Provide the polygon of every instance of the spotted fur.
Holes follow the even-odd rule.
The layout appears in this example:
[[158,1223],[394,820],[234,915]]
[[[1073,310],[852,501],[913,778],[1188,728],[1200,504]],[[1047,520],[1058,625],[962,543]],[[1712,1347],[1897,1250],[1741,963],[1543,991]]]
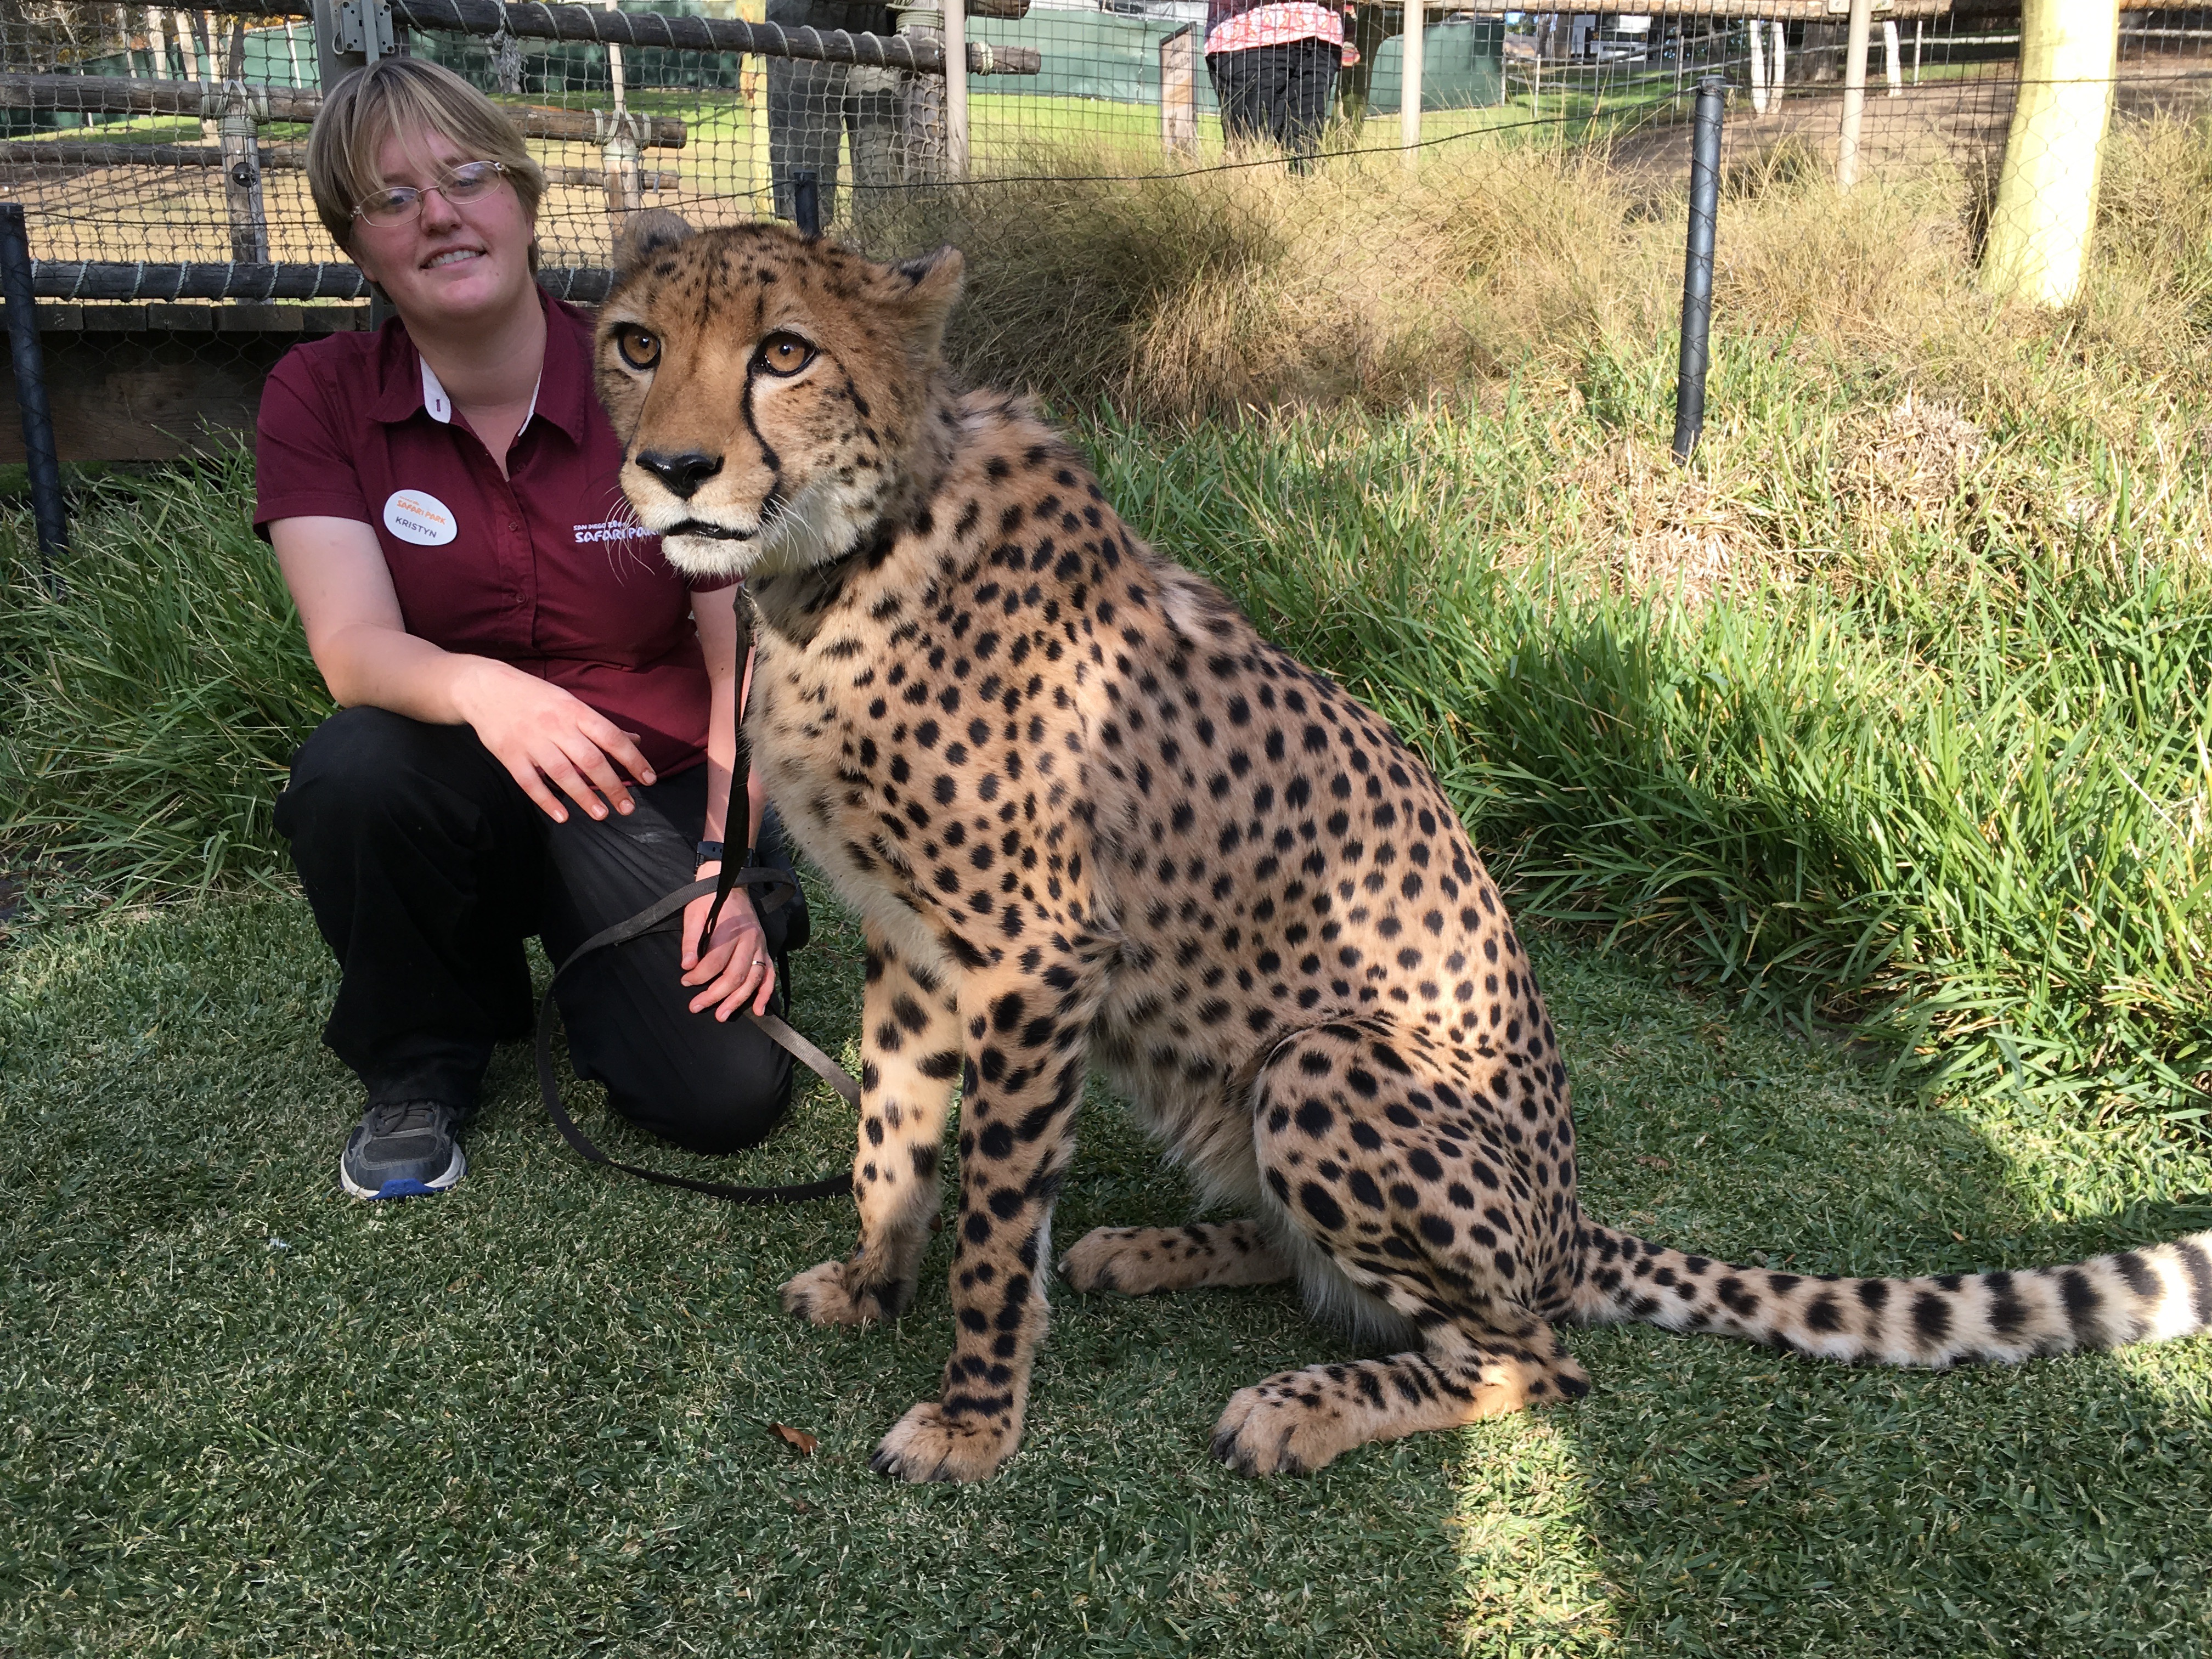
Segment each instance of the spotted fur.
[[884,1438],[876,1467],[908,1479],[986,1477],[1016,1449],[1045,1315],[1050,1223],[1088,1071],[1100,1066],[1206,1196],[1249,1218],[1190,1228],[1095,1231],[1060,1265],[1076,1288],[1133,1292],[1297,1279],[1311,1304],[1401,1352],[1277,1374],[1233,1396],[1214,1433],[1215,1453],[1244,1472],[1311,1469],[1354,1445],[1586,1393],[1587,1376],[1553,1334],[1558,1322],[1638,1320],[1780,1345],[1810,1356],[1921,1366],[1999,1360],[2189,1334],[2212,1323],[2212,1235],[2063,1268],[1901,1280],[1820,1279],[1727,1266],[1598,1226],[1580,1210],[1567,1076],[1542,1000],[1498,892],[1434,778],[1376,715],[1267,642],[1219,592],[1135,538],[1075,451],[1017,399],[954,390],[936,362],[939,337],[960,284],[956,252],[892,267],[767,226],[638,237],[600,320],[599,384],[627,452],[623,485],[679,567],[747,573],[762,623],[751,731],[760,770],[799,840],[861,915],[868,939],[855,1252],[792,1279],[785,1305],[820,1323],[882,1321],[908,1306],[939,1198],[939,1147],[955,1084],[961,1089],[959,1197],[950,1290],[957,1330],[939,1398],[915,1406]]

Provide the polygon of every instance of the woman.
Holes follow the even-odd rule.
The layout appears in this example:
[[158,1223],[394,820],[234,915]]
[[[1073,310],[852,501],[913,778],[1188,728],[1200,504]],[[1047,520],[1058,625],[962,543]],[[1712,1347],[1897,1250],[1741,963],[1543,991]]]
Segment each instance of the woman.
[[1292,173],[1310,172],[1333,105],[1340,64],[1357,61],[1358,52],[1346,44],[1340,0],[1209,0],[1203,52],[1221,114],[1224,137],[1233,146],[1267,139],[1290,154]]
[[[537,289],[535,221],[544,179],[510,121],[460,78],[423,60],[390,58],[347,78],[328,96],[308,141],[309,183],[322,222],[398,313],[376,333],[334,336],[289,353],[270,378],[259,414],[257,526],[273,544],[319,667],[341,708],[298,752],[276,817],[343,979],[325,1039],[364,1083],[368,1104],[340,1158],[343,1187],[364,1199],[443,1190],[466,1169],[454,1128],[473,1106],[495,1042],[525,1036],[532,1021],[525,937],[537,933],[556,962],[590,934],[721,864],[738,679],[733,587],[680,578],[631,521],[616,481],[620,450],[592,391],[589,320]],[[802,942],[803,912],[762,920],[734,895],[710,942],[699,939],[708,901],[690,906],[680,939],[655,934],[588,958],[560,988],[574,1064],[630,1120],[694,1151],[730,1151],[763,1136],[789,1100],[789,1060],[737,1011],[769,1009],[781,948]]]

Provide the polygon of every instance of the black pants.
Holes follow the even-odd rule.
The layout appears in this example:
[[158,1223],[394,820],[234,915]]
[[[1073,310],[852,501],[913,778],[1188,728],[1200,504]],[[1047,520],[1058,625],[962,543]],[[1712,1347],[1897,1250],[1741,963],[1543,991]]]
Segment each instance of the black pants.
[[[465,1110],[473,1106],[495,1043],[528,1036],[534,1017],[523,939],[537,933],[556,963],[585,939],[691,880],[705,809],[704,765],[638,791],[635,812],[596,822],[572,806],[567,823],[556,824],[530,800],[467,726],[430,726],[380,709],[357,707],[326,720],[298,751],[276,811],[319,928],[342,967],[341,986],[324,1040],[365,1083],[372,1103],[431,1098]],[[725,1152],[760,1140],[787,1107],[791,1091],[791,1060],[750,1021],[688,1012],[696,989],[680,984],[680,940],[672,931],[595,953],[562,981],[557,994],[576,1074],[605,1082],[613,1107],[636,1124],[692,1151]],[[803,903],[763,918],[774,954],[804,943]],[[771,820],[763,826],[761,861],[788,865]]]
[[[817,175],[819,222],[826,228],[833,219],[838,183],[841,137],[848,142],[860,210],[871,205],[866,194],[901,182],[900,70],[771,56],[765,60],[774,212],[786,221],[796,217],[792,183],[794,172],[807,168]],[[892,14],[879,0],[769,0],[766,21],[784,27],[888,35],[893,32]]]
[[1292,155],[1292,171],[1309,171],[1330,112],[1341,54],[1339,45],[1310,37],[1297,41],[1210,55],[1206,61],[1220,108],[1224,137],[1231,143],[1267,139]]

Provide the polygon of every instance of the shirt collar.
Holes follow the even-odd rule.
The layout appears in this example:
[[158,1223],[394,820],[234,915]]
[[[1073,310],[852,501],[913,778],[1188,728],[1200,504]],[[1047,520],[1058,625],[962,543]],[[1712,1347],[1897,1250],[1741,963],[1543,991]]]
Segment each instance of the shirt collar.
[[[592,392],[589,370],[591,323],[581,313],[540,291],[538,296],[547,314],[545,358],[524,428],[538,416],[561,428],[574,443],[583,443],[588,427]],[[396,425],[422,411],[441,423],[452,422],[451,401],[433,371],[396,319],[386,325],[379,354],[379,389],[368,412],[372,419]]]
[[[426,359],[420,359],[422,406],[433,420],[443,424],[450,424],[453,419],[453,406],[449,396]],[[517,435],[526,429],[535,413],[544,383],[543,368],[533,391],[532,398],[523,421],[517,429]]]

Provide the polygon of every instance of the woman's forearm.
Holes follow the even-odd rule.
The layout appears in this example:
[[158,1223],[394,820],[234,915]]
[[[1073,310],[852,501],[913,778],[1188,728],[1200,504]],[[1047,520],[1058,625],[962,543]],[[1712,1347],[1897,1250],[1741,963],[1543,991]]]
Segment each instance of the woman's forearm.
[[342,628],[311,641],[315,660],[334,699],[343,707],[373,706],[430,724],[474,724],[471,709],[489,682],[522,672],[489,659],[447,651],[418,636],[375,623],[361,623]]

